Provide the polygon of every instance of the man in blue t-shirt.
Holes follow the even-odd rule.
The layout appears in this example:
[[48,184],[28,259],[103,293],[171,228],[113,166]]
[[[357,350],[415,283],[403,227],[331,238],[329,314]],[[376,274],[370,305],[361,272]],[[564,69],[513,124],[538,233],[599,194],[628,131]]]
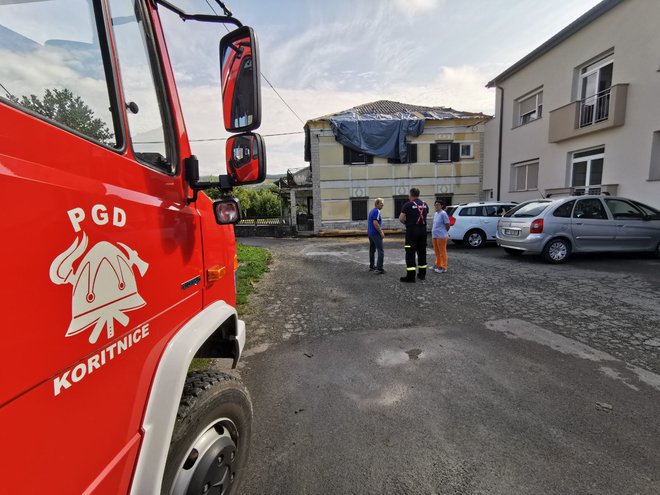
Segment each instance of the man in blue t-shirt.
[[[368,227],[369,249],[369,270],[381,274],[385,273],[383,266],[384,252],[383,243],[384,233],[382,229],[382,219],[380,211],[384,205],[384,200],[381,198],[376,198],[374,205],[375,207],[371,210],[368,216]],[[378,254],[377,263],[374,264],[375,253],[377,250]]]

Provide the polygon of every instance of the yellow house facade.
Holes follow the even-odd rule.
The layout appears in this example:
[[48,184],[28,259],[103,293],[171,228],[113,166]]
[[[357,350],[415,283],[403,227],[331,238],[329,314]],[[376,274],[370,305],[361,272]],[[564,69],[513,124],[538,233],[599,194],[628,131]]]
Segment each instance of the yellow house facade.
[[472,114],[439,107],[422,107],[391,102],[376,102],[355,108],[365,113],[374,108],[393,111],[388,115],[395,117],[403,110],[413,112],[424,120],[422,133],[416,136],[407,136],[404,141],[408,156],[402,160],[370,155],[338,142],[328,116],[307,122],[308,142],[308,157],[311,162],[314,202],[314,231],[341,229],[366,229],[366,217],[376,198],[383,197],[385,205],[381,212],[384,228],[399,228],[398,215],[411,187],[419,188],[421,199],[432,205],[436,198],[442,198],[447,205],[481,200],[482,190],[484,135],[484,125],[491,117],[481,114]]

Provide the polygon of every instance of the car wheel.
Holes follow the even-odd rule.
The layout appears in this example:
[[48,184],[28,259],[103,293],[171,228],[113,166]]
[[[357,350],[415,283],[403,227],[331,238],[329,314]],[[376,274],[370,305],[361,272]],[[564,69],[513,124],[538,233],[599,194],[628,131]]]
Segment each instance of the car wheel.
[[484,232],[480,230],[475,229],[468,232],[464,238],[464,242],[465,242],[467,246],[474,249],[483,247],[486,241],[486,237]]
[[556,263],[556,264],[565,262],[569,258],[571,251],[571,247],[568,241],[564,239],[559,238],[553,239],[546,244],[542,254],[545,260],[551,263]]
[[161,494],[213,493],[226,495],[237,493],[248,458],[251,433],[252,405],[246,389],[234,378],[223,373],[209,372],[196,372],[189,374],[186,381],[168,454]]
[[513,256],[519,256],[523,254],[523,251],[518,249],[507,248],[503,248],[506,253]]

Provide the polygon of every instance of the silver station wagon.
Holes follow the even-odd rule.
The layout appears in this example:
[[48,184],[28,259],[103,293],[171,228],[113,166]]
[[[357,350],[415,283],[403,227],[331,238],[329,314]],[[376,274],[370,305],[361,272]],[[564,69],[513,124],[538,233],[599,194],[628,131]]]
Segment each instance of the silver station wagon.
[[522,203],[509,211],[499,220],[496,237],[497,243],[510,255],[519,255],[525,252],[540,254],[550,263],[561,263],[567,260],[573,252],[601,252],[605,251],[632,252],[655,252],[660,258],[660,211],[630,199],[607,196],[573,196],[533,200]]

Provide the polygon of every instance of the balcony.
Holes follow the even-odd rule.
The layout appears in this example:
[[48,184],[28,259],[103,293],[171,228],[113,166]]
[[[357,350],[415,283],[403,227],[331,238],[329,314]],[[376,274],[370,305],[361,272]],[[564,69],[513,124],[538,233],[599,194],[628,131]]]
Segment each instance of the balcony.
[[551,111],[549,115],[549,142],[554,143],[602,130],[624,125],[625,121],[625,116],[628,84],[619,84],[586,99],[579,100]]

